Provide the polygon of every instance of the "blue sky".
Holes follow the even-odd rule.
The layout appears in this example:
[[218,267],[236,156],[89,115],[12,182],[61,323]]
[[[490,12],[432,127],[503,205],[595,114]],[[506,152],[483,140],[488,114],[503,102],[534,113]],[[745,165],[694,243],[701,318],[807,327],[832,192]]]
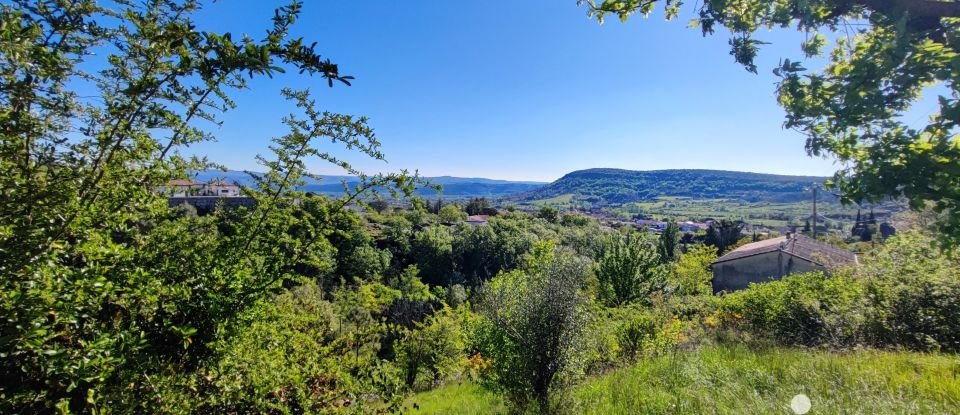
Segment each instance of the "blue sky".
[[[787,174],[829,175],[837,168],[833,161],[807,157],[802,135],[782,129],[783,111],[775,104],[773,68],[781,57],[798,58],[801,35],[788,30],[758,34],[758,38],[774,43],[761,50],[759,75],[749,73],[731,59],[724,30],[704,39],[698,29],[685,27],[694,14],[687,9],[677,21],[665,22],[659,11],[648,19],[634,18],[624,25],[613,19],[602,26],[588,19],[574,0],[509,2],[307,2],[297,34],[318,42],[317,50],[339,64],[342,73],[357,77],[353,86],[328,88],[322,79],[288,75],[257,81],[235,97],[239,107],[223,116],[224,125],[214,131],[219,140],[193,149],[233,169],[257,169],[253,156],[267,152],[269,138],[286,132],[279,119],[294,109],[279,96],[280,87],[311,88],[322,109],[368,116],[390,163],[372,163],[353,155],[356,165],[370,171],[417,169],[426,176],[444,175],[550,181],[574,170],[596,167],[612,167],[641,170],[675,168],[704,168]],[[273,12],[271,2],[220,2],[209,5],[197,18],[201,26],[260,38]],[[315,173],[335,174],[339,171],[319,162],[309,165]]]

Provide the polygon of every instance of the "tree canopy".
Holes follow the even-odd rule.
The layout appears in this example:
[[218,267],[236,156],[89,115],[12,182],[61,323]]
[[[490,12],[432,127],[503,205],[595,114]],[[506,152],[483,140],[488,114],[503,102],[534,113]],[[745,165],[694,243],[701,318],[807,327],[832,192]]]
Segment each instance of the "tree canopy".
[[[273,139],[272,155],[257,157],[266,172],[253,177],[255,185],[244,190],[256,206],[228,211],[221,209],[203,217],[171,211],[159,188],[191,171],[212,166],[204,159],[181,154],[187,146],[212,139],[219,113],[235,108],[231,95],[249,86],[250,80],[289,71],[325,78],[324,85],[351,84],[334,63],[317,53],[314,44],[290,33],[303,8],[295,1],[274,11],[269,29],[259,38],[203,30],[192,19],[202,3],[150,0],[142,2],[46,1],[13,1],[0,4],[0,197],[0,355],[1,413],[96,412],[119,406],[134,412],[158,412],[155,385],[168,373],[195,373],[209,363],[234,323],[263,300],[306,276],[323,280],[335,266],[356,274],[378,273],[390,256],[374,248],[345,222],[344,206],[357,200],[364,190],[394,184],[411,195],[413,186],[405,174],[366,176],[346,162],[315,146],[319,140],[376,160],[384,160],[377,139],[365,118],[320,111],[307,91],[280,90],[298,111],[283,120],[290,133]],[[306,173],[307,158],[333,163],[361,180],[340,199],[310,198],[297,189]]]
[[[711,0],[697,3],[697,16],[691,23],[700,27],[704,35],[712,35],[720,25],[731,31],[730,54],[749,71],[758,72],[755,58],[764,42],[756,36],[761,29],[793,28],[807,34],[799,49],[804,58],[822,56],[831,38],[836,40],[824,69],[809,72],[797,59],[784,58],[773,71],[780,79],[777,90],[779,104],[787,111],[784,126],[806,135],[806,151],[812,156],[833,156],[843,165],[828,184],[839,191],[842,200],[849,203],[877,202],[887,198],[905,198],[915,210],[930,207],[946,216],[939,225],[944,245],[953,245],[960,240],[960,146],[955,133],[960,117],[960,98],[957,81],[960,76],[960,31],[960,3],[952,1],[912,0],[759,0],[743,1]],[[661,4],[668,20],[678,17],[683,2],[674,0],[649,1],[631,0],[580,1],[591,16],[602,22],[607,15],[614,15],[624,21],[633,14],[648,15]],[[911,125],[901,117],[933,85],[943,85],[949,94],[938,96],[938,108],[922,126]]]

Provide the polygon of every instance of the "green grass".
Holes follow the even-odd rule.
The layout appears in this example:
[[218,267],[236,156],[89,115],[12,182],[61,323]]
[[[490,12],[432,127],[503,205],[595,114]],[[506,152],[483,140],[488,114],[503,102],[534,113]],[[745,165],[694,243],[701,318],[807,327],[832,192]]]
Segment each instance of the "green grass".
[[[741,219],[750,224],[777,228],[791,225],[800,226],[811,213],[811,203],[806,201],[787,203],[751,202],[722,199],[695,199],[679,197],[659,197],[653,201],[628,203],[607,208],[609,213],[631,217],[638,214],[663,219],[688,220],[686,219],[719,218]],[[857,209],[834,202],[821,202],[818,206],[818,214],[831,217],[826,224],[832,228],[839,223],[849,230]],[[896,207],[891,205],[876,209],[876,213],[881,220],[889,216]]]
[[552,198],[536,200],[529,202],[530,203],[537,206],[545,206],[566,205],[571,203],[573,199],[574,194],[564,194]]
[[956,357],[897,352],[862,351],[846,353],[776,349],[756,351],[737,346],[704,348],[696,351],[657,358],[585,383],[573,391],[574,412],[588,414],[633,413],[789,413],[789,402],[797,394],[806,394],[813,403],[813,413],[957,413],[960,409],[960,365]]
[[[633,213],[639,213],[643,212],[657,216],[686,217],[739,217],[755,220],[770,219],[768,215],[784,215],[793,218],[810,215],[810,202],[776,203],[761,202],[755,203],[721,199],[696,199],[668,197],[659,197],[656,201],[628,203],[618,208]],[[819,213],[823,215],[843,214],[850,215],[855,214],[856,210],[836,203],[821,203]]]
[[502,397],[488,391],[473,383],[465,382],[446,385],[428,392],[415,395],[404,402],[404,413],[419,414],[460,414],[464,415],[483,414],[503,414],[507,412]]
[[[811,414],[875,414],[880,413],[941,414],[960,413],[960,360],[957,356],[903,352],[865,351],[839,352],[780,349],[752,350],[743,346],[711,346],[645,360],[634,366],[617,370],[601,377],[588,379],[564,394],[558,405],[571,413],[584,414],[685,413],[690,414],[711,413],[732,414],[791,414],[789,403],[794,396],[803,393],[813,402]],[[413,400],[420,402],[446,402],[450,405],[421,406],[421,413],[473,414],[503,412],[503,403],[479,388],[456,384],[418,395]]]

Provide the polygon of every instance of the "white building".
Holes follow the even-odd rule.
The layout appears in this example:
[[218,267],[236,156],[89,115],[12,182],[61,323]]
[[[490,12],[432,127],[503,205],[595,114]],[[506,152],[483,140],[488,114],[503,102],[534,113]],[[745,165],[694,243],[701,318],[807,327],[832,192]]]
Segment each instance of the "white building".
[[231,197],[240,197],[240,186],[233,183],[230,183],[223,180],[215,180],[204,184],[203,193],[208,196]]

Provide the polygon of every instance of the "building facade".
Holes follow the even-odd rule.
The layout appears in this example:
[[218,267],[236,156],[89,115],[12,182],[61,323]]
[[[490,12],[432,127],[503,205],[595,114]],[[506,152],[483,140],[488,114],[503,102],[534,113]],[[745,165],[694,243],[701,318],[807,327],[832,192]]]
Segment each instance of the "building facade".
[[746,288],[753,283],[761,283],[780,279],[791,274],[818,271],[828,273],[839,268],[855,265],[857,261],[856,255],[833,245],[820,242],[802,235],[788,234],[787,236],[761,241],[745,245],[722,256],[711,264],[713,275],[712,285],[714,293],[735,291]]

